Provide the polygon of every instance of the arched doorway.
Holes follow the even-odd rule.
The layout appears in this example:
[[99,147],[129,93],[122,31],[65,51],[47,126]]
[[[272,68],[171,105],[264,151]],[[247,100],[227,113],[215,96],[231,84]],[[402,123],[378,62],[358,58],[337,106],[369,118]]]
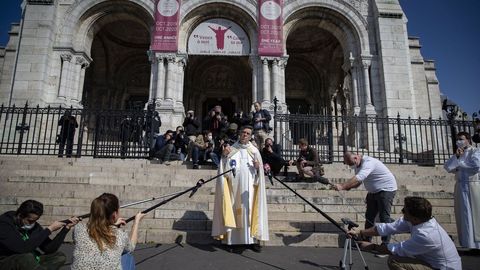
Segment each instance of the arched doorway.
[[252,103],[252,95],[251,69],[248,62],[248,57],[230,56],[190,56],[185,76],[184,98],[185,108],[194,110],[198,116],[205,117],[210,109],[217,105],[222,106],[222,110],[225,115],[231,118],[236,110],[249,111]]
[[93,60],[85,75],[82,104],[87,108],[106,109],[143,109],[148,99],[150,79],[150,64],[147,54],[150,42],[149,21],[151,16],[143,9],[133,3],[124,3],[121,7],[103,4],[94,7],[89,13],[95,14],[103,10],[110,13],[97,20],[93,26],[91,32],[94,36],[91,46],[90,55]]
[[[352,114],[353,110],[352,104],[351,69],[350,55],[360,55],[361,49],[359,39],[354,28],[347,18],[331,9],[319,7],[311,7],[300,10],[288,17],[286,24],[287,33],[286,47],[289,59],[285,72],[286,98],[288,109],[291,113],[312,114],[317,114],[325,116],[335,116]],[[321,119],[337,119],[337,118],[322,118],[318,121],[301,123],[295,122],[289,123],[294,142],[299,138],[307,138],[311,144],[315,144],[318,150],[328,156],[331,148],[337,139],[332,135],[335,129],[338,134],[343,134],[343,128],[335,121],[325,121]]]
[[222,112],[230,119],[236,110],[248,111],[252,103],[252,70],[249,64],[250,44],[250,38],[242,27],[232,20],[221,18],[213,18],[200,22],[195,26],[188,39],[188,46],[189,62],[185,72],[184,95],[184,105],[187,110],[194,110],[197,116],[205,117],[210,109],[217,105],[222,106]]
[[344,62],[344,54],[343,49],[336,37],[329,32],[317,26],[320,22],[314,20],[309,22],[305,22],[300,26],[296,27],[290,34],[287,39],[287,52],[289,55],[289,62],[286,68],[286,101],[289,108],[290,112],[311,113],[316,113],[326,115],[330,115],[333,109],[332,104],[332,100],[340,88],[345,75],[342,66]]

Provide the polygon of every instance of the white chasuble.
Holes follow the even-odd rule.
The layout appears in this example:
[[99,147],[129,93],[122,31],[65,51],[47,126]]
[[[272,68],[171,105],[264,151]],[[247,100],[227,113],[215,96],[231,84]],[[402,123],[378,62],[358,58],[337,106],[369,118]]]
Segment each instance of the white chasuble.
[[[232,150],[228,157],[222,157],[219,168],[219,173],[222,173],[230,169],[231,160],[235,160],[236,164],[235,172],[235,176],[231,172],[219,177],[216,184],[214,212],[212,227],[212,236],[223,241],[223,243],[230,245],[249,244],[254,244],[258,241],[268,241],[269,237],[268,230],[268,218],[263,163],[259,151],[250,143],[243,145],[238,142],[231,146]],[[254,160],[258,160],[261,164],[257,170],[254,166]]]

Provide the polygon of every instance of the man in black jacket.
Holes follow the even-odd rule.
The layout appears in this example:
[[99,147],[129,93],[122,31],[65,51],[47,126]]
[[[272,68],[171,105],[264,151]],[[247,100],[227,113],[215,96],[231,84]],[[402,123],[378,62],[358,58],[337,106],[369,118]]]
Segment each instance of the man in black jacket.
[[273,175],[277,175],[284,166],[285,166],[285,170],[288,166],[293,164],[293,161],[287,161],[282,158],[281,153],[281,146],[278,144],[274,144],[273,140],[271,138],[267,138],[265,141],[265,146],[262,150],[261,152],[262,160],[264,164],[269,164],[270,167],[273,174]]
[[57,142],[59,143],[59,150],[58,157],[63,157],[64,150],[66,145],[66,157],[69,158],[71,157],[73,150],[73,144],[75,133],[76,128],[78,128],[78,124],[74,116],[72,116],[71,111],[67,109],[62,117],[58,120],[58,126],[61,127],[60,132],[57,138]]
[[[78,218],[70,218],[71,223],[67,224],[59,221],[54,222],[46,228],[42,228],[37,222],[40,217],[43,213],[43,206],[40,202],[33,200],[27,200],[21,204],[19,208],[15,211],[9,211],[0,216],[0,269],[50,269],[59,269],[65,262],[66,258],[64,254],[57,251],[71,227],[78,223]],[[62,229],[53,240],[49,238],[50,233]]]
[[183,127],[185,128],[185,133],[187,137],[188,137],[191,142],[195,141],[196,137],[200,132],[200,123],[198,119],[194,116],[194,112],[193,110],[189,110],[188,112],[187,110],[186,116],[183,123]]

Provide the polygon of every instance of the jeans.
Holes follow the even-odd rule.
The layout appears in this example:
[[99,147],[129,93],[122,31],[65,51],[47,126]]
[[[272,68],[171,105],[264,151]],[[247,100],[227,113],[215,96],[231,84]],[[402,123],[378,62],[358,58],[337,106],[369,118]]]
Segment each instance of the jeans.
[[173,154],[172,152],[174,148],[174,145],[170,143],[169,143],[165,145],[160,149],[160,150],[155,153],[155,157],[163,161],[167,161],[172,160],[177,158],[173,158],[177,156],[174,152]]
[[[393,204],[393,200],[395,196],[396,191],[381,191],[376,193],[368,193],[366,197],[366,211],[365,216],[366,218],[365,229],[367,229],[374,226],[375,217],[378,213],[381,224],[382,223],[390,223],[394,221],[390,216],[391,212],[391,208]],[[388,244],[390,240],[390,235],[381,237],[383,243]],[[366,240],[371,241],[371,237]]]
[[203,156],[205,151],[206,150],[200,150],[199,147],[195,146],[192,149],[191,156],[192,154],[192,161],[194,165],[198,165],[200,156]]
[[211,159],[218,168],[220,162],[219,159],[220,155],[217,153],[213,151],[211,152],[210,153],[210,157]]

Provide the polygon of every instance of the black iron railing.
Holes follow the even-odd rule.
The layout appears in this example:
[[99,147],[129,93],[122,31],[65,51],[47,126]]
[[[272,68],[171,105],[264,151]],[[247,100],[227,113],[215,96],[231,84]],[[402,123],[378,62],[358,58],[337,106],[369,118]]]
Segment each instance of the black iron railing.
[[321,160],[326,163],[343,162],[343,156],[346,151],[356,152],[377,158],[386,163],[430,165],[442,164],[453,154],[454,148],[452,144],[456,134],[452,134],[452,130],[468,132],[473,135],[474,131],[471,121],[455,121],[438,119],[406,118],[392,118],[345,116],[328,116],[312,114],[278,114],[274,117],[280,133],[279,142],[283,148],[283,154],[286,159],[296,159],[299,151],[297,143],[300,138],[305,138],[319,153]]
[[[298,140],[305,137],[311,146],[317,148],[321,160],[326,163],[343,161],[343,155],[347,150],[375,157],[387,163],[430,165],[442,164],[453,154],[455,133],[463,130],[474,135],[474,128],[471,121],[460,121],[436,119],[390,118],[350,116],[328,116],[317,114],[276,114],[274,118],[274,126],[276,141],[282,145],[285,159],[295,159],[298,155]],[[92,156],[98,158],[149,158],[154,142],[153,118],[155,114],[155,104],[151,103],[146,110],[99,110],[56,107],[31,107],[27,104],[22,107],[0,107],[0,154],[15,155],[52,155],[82,157],[80,156]]]
[[153,129],[148,126],[152,124],[153,111],[156,105],[148,106],[148,110],[96,110],[55,107],[40,108],[39,106],[31,107],[27,104],[22,107],[10,107],[0,106],[0,154],[31,155],[55,155],[71,157],[91,156],[99,158],[148,158],[150,149],[153,145]]

